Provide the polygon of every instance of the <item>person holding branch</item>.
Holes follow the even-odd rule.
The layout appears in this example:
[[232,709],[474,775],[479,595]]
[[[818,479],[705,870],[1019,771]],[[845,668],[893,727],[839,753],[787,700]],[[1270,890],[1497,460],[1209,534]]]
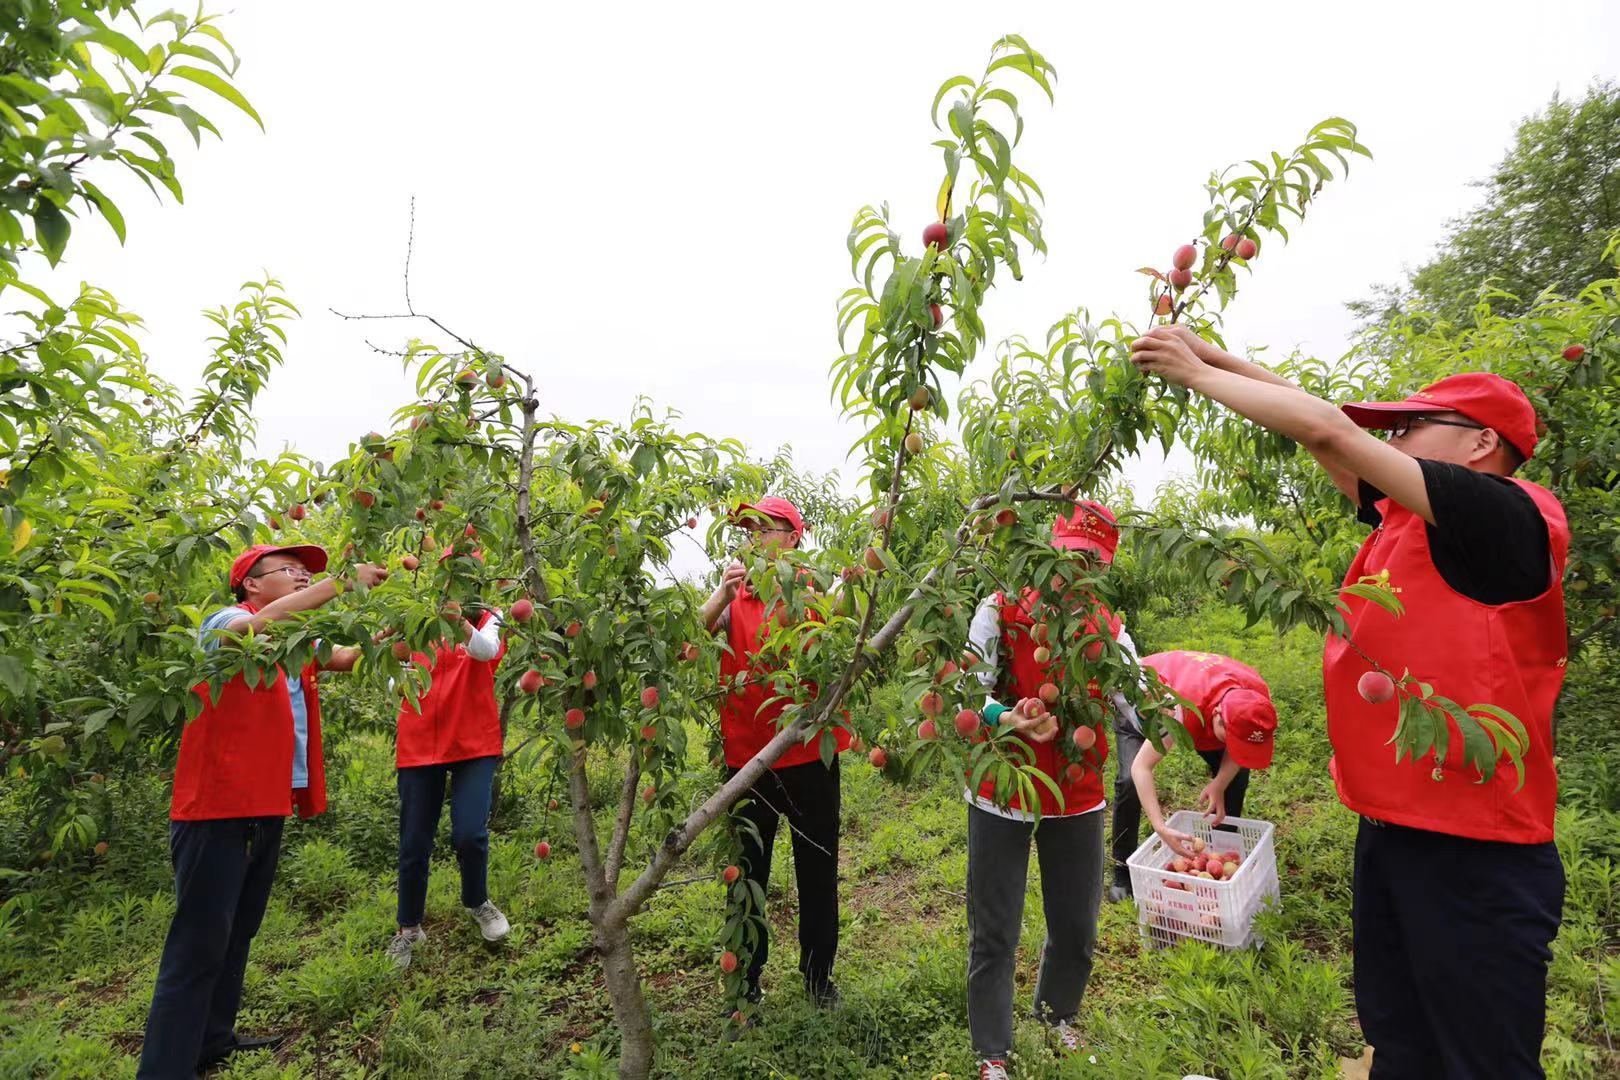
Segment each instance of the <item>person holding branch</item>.
[[[1361,816],[1355,851],[1352,918],[1356,1002],[1377,1079],[1539,1077],[1551,943],[1559,929],[1566,877],[1554,841],[1553,709],[1564,677],[1568,636],[1561,582],[1570,540],[1566,514],[1551,491],[1512,475],[1537,448],[1536,412],[1517,384],[1489,372],[1451,374],[1399,401],[1331,405],[1259,365],[1237,358],[1180,326],[1158,326],[1132,343],[1138,367],[1210,399],[1306,448],[1373,529],[1350,565],[1345,583],[1386,572],[1405,608],[1399,617],[1366,598],[1340,593],[1349,637],[1327,636],[1323,668],[1332,773],[1341,802]],[[1464,761],[1457,722],[1446,719],[1441,750],[1399,760],[1391,741],[1407,691],[1392,684],[1389,673],[1409,674],[1452,702],[1489,704],[1515,715],[1529,734],[1521,765],[1502,760],[1488,780]]]
[[[451,817],[451,843],[459,867],[461,903],[488,942],[500,941],[510,933],[509,920],[487,895],[489,822],[495,775],[502,758],[503,734],[495,688],[496,671],[506,651],[500,610],[469,604],[477,624],[457,612],[461,642],[438,641],[431,657],[424,653],[411,654],[409,662],[429,667],[429,689],[416,704],[403,699],[397,720],[396,775],[400,806],[397,931],[388,948],[388,954],[401,969],[410,965],[413,947],[428,938],[422,926],[429,881],[430,856],[448,785]],[[449,545],[440,563],[458,554],[458,547]],[[481,553],[475,549],[466,556],[481,561]]]
[[[782,755],[733,809],[734,817],[750,826],[738,829],[742,841],[741,874],[763,892],[768,888],[775,834],[783,817],[790,828],[799,906],[800,970],[808,997],[820,1007],[835,1007],[842,999],[832,976],[839,940],[838,864],[841,794],[839,755],[852,744],[848,728],[838,725],[830,764],[824,764],[818,744],[794,746]],[[772,606],[749,586],[744,563],[735,560],[724,570],[719,585],[700,609],[699,618],[706,630],[726,638],[719,671],[723,690],[719,711],[727,780],[734,776],[777,735],[780,719],[789,702],[774,685],[766,652],[770,634],[783,608],[780,599]],[[778,552],[799,547],[805,528],[799,509],[786,498],[767,496],[739,506],[732,517],[754,550],[769,561]],[[759,911],[763,928],[746,970],[745,1000],[754,1005],[761,1001],[760,978],[769,956],[769,926]],[[816,687],[807,685],[804,691],[813,698]]]
[[[215,696],[205,681],[194,688],[204,701],[199,715],[184,727],[174,774],[168,843],[176,881],[176,907],[166,939],[150,1006],[137,1076],[157,1080],[187,1079],[236,1052],[275,1046],[281,1037],[242,1038],[235,1031],[250,945],[262,921],[276,872],[285,817],[295,810],[303,818],[323,813],[326,799],[317,680],[320,670],[351,671],[360,655],[358,648],[335,649],[324,665],[313,659],[299,673],[276,669],[249,686],[242,673],[232,676]],[[210,653],[230,638],[265,633],[276,622],[325,605],[343,593],[346,584],[335,577],[311,583],[327,566],[327,552],[315,545],[255,545],[238,554],[227,577],[236,602],[212,613],[199,628],[199,643]],[[388,576],[381,566],[360,564],[347,585],[374,586]]]

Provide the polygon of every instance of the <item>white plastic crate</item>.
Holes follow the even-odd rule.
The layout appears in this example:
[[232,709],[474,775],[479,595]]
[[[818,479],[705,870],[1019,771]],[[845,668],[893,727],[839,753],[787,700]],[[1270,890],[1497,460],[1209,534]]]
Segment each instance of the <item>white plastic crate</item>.
[[1181,810],[1170,815],[1168,827],[1200,839],[1214,852],[1236,851],[1242,859],[1231,879],[1212,880],[1170,870],[1169,865],[1176,856],[1155,833],[1127,859],[1142,936],[1158,948],[1186,939],[1198,940],[1229,949],[1244,948],[1254,943],[1253,924],[1256,912],[1279,895],[1273,825],[1264,821],[1227,817],[1221,830],[1211,829],[1210,820],[1197,810]]

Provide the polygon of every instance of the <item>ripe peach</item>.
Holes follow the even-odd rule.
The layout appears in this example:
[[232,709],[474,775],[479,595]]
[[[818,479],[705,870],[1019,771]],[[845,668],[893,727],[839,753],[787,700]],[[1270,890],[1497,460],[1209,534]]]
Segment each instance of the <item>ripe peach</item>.
[[1037,691],[1037,696],[1044,704],[1049,705],[1055,703],[1060,695],[1059,689],[1054,683],[1048,682],[1042,684]]
[[1253,259],[1256,255],[1258,250],[1256,242],[1252,238],[1244,237],[1238,241],[1235,252],[1238,258],[1245,260]]
[[1095,745],[1097,738],[1096,729],[1086,726],[1080,726],[1075,729],[1072,738],[1075,748],[1083,752],[1089,750]]
[[869,758],[869,762],[874,768],[883,769],[887,763],[887,757],[885,751],[880,747],[875,747],[870,751]]
[[568,710],[565,715],[565,727],[576,730],[583,726],[585,719],[585,715],[584,710],[576,707]]
[[734,972],[738,966],[738,959],[734,953],[729,950],[722,953],[719,963],[722,970],[728,974]]
[[918,703],[920,709],[926,716],[933,717],[940,715],[944,705],[942,696],[937,691],[929,690],[920,697]]
[[948,246],[949,229],[943,222],[933,222],[924,228],[922,236],[925,247],[931,246],[936,247],[943,252]]
[[1584,345],[1578,344],[1571,344],[1562,351],[1562,355],[1565,360],[1571,362],[1579,361],[1583,357],[1586,350]]
[[1367,703],[1377,704],[1389,701],[1395,694],[1395,685],[1388,675],[1380,671],[1368,671],[1360,677],[1357,684],[1358,693]]
[[936,723],[931,719],[926,719],[918,726],[918,734],[919,738],[925,741],[931,741],[936,739],[938,735]]
[[1169,282],[1174,289],[1181,290],[1187,288],[1193,280],[1193,276],[1190,270],[1177,269],[1171,271],[1168,276]]
[[740,873],[740,868],[735,865],[728,865],[724,870],[722,876],[725,883],[730,884],[738,880]]
[[968,737],[979,728],[981,721],[980,715],[973,710],[963,708],[957,715],[954,722],[957,732],[964,737]]
[[543,860],[549,857],[551,850],[549,842],[541,841],[536,844],[534,851],[536,858]]

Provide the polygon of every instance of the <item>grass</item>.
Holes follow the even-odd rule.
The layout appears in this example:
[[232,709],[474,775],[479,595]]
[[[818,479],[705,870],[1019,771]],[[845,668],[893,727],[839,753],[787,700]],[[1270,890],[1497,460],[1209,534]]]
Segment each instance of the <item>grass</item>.
[[[376,736],[352,736],[335,748],[332,812],[312,823],[290,822],[275,892],[249,967],[240,1030],[291,1032],[283,1048],[234,1061],[219,1077],[610,1077],[617,1038],[592,949],[568,820],[546,808],[550,777],[509,765],[492,829],[491,892],[515,928],[505,944],[487,947],[461,908],[445,822],[430,881],[426,942],[408,972],[398,974],[382,955],[393,926],[396,809],[390,745]],[[661,890],[636,924],[635,943],[656,1020],[660,1076],[760,1078],[967,1077],[973,1069],[965,1019],[965,810],[958,787],[944,779],[899,790],[853,755],[844,769],[843,926],[837,975],[846,1004],[832,1013],[815,1009],[798,986],[791,859],[783,829],[771,889],[773,949],[762,1025],[726,1045],[714,941],[722,919],[722,888],[698,855],[671,877],[701,881]],[[1158,1078],[1196,1071],[1223,1078],[1330,1078],[1362,1048],[1350,991],[1348,927],[1353,816],[1337,804],[1327,777],[1317,641],[1300,632],[1280,640],[1264,626],[1245,630],[1223,609],[1190,618],[1144,617],[1132,630],[1156,649],[1196,644],[1255,663],[1272,683],[1283,722],[1274,768],[1254,778],[1247,814],[1276,822],[1284,904],[1265,918],[1266,947],[1237,955],[1194,946],[1145,951],[1128,905],[1104,906],[1096,970],[1080,1017],[1095,1058],[1055,1059],[1038,1024],[1018,1021],[1015,1074],[1041,1078]],[[121,829],[107,857],[0,880],[0,1077],[132,1077],[157,962],[173,905],[166,850],[166,790],[154,776],[116,780]],[[1561,709],[1564,793],[1558,832],[1569,881],[1564,927],[1554,949],[1544,1063],[1561,1080],[1620,1075],[1611,1039],[1620,1026],[1620,744],[1612,723],[1620,692],[1603,664],[1575,669]],[[1017,975],[1019,1009],[1028,1012],[1042,927],[1038,874],[1032,865]],[[1202,782],[1198,761],[1171,759],[1161,771],[1166,805],[1187,806]],[[0,866],[22,866],[26,839],[0,795]],[[535,861],[531,848],[542,837],[553,843],[552,859]],[[603,773],[592,788],[610,794],[614,779]]]

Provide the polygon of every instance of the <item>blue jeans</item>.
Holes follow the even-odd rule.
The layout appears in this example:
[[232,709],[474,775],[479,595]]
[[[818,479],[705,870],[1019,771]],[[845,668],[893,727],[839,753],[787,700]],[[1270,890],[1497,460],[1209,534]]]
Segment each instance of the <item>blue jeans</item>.
[[278,816],[170,822],[170,854],[175,873],[177,904],[165,943],[149,1013],[137,1077],[157,1080],[194,1077],[201,1059],[216,1054],[234,1041],[234,1022],[239,1008],[249,946],[261,923],[278,863],[284,819]]
[[450,785],[451,840],[461,872],[461,904],[474,909],[487,901],[488,830],[494,773],[501,758],[497,755],[447,763],[403,768],[396,771],[401,810],[398,878],[398,923],[401,927],[418,926],[423,920],[429,876],[429,859],[443,804],[447,777]]

